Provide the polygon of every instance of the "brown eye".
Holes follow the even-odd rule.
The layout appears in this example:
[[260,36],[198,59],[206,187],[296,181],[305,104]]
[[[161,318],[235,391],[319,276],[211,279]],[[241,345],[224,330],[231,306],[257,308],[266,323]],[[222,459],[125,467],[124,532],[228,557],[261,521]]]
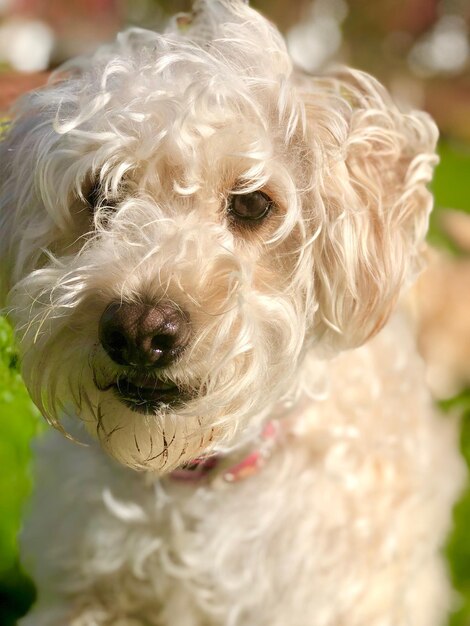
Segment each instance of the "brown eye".
[[228,212],[232,218],[238,221],[251,222],[261,221],[267,217],[273,206],[273,201],[264,193],[260,191],[257,191],[245,194],[233,194],[228,197]]
[[101,187],[99,181],[95,181],[90,187],[85,196],[86,201],[90,208],[93,212],[98,207],[102,199],[102,194]]
[[116,199],[112,197],[109,197],[103,189],[102,183],[97,179],[91,183],[84,196],[89,209],[93,213],[95,213],[97,209],[101,207],[105,209],[114,209],[116,205]]

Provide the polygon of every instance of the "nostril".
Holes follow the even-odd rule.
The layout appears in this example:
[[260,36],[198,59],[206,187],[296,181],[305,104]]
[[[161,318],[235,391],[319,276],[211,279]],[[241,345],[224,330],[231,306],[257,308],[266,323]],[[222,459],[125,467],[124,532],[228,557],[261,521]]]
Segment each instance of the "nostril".
[[151,342],[151,346],[152,350],[157,351],[162,351],[171,349],[174,345],[175,341],[175,337],[169,335],[159,334],[152,337]]
[[109,347],[115,350],[123,350],[127,348],[127,342],[126,338],[122,332],[116,331],[111,331],[105,339]]

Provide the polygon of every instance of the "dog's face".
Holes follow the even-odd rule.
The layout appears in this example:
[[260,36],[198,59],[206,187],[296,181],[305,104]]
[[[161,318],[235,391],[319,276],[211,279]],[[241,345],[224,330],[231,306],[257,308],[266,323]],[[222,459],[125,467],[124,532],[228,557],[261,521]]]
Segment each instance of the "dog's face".
[[258,427],[278,401],[294,390],[306,350],[326,353],[361,344],[385,323],[408,269],[415,266],[431,203],[426,188],[434,160],[435,129],[425,115],[401,115],[375,81],[356,72],[315,79],[295,76],[279,33],[264,19],[242,3],[224,1],[201,4],[186,35],[173,27],[164,36],[137,30],[121,36],[114,46],[101,50],[89,61],[76,63],[61,80],[24,99],[5,141],[0,146],[0,215],[3,286],[22,349],[25,381],[35,402],[55,426],[63,413],[76,413],[114,457],[133,468],[168,471],[218,446],[229,445],[248,427]]

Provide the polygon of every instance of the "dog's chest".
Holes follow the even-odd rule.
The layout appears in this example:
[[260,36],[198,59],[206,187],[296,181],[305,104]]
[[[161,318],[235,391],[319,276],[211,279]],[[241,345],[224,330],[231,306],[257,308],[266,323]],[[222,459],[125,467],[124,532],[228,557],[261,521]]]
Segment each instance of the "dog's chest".
[[[416,539],[428,531],[429,519],[440,525],[441,494],[430,500],[431,489],[416,488],[422,479],[418,462],[413,469],[408,460],[380,451],[362,450],[362,445],[347,432],[340,434],[336,427],[320,430],[315,437],[293,438],[280,447],[258,474],[236,484],[183,485],[168,478],[151,484],[141,476],[108,463],[97,450],[95,473],[90,465],[80,500],[90,503],[89,518],[67,542],[76,544],[77,563],[69,564],[76,577],[83,571],[83,585],[95,584],[101,595],[126,606],[136,606],[149,624],[216,625],[229,623],[227,616],[233,614],[234,624],[293,624],[303,626],[314,622],[302,620],[324,615],[325,623],[347,615],[350,606],[360,603],[364,608],[364,619],[372,620],[376,604],[388,603],[396,613],[396,625],[404,605],[400,589],[390,583],[396,575],[406,565],[415,550],[417,563],[431,547],[429,542],[416,545]],[[115,596],[116,583],[120,590],[119,602]]]

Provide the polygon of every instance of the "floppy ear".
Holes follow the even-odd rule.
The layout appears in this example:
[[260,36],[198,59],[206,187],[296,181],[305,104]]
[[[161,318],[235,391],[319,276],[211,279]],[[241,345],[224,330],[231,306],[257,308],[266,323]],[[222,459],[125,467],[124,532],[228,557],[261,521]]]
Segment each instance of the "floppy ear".
[[[6,125],[6,129],[0,140],[0,307],[4,306],[8,292],[23,276],[37,267],[44,250],[56,238],[57,225],[45,207],[45,201],[53,203],[62,183],[61,178],[57,176],[55,186],[46,185],[45,180],[52,168],[47,164],[42,167],[38,165],[45,163],[44,155],[51,151],[58,139],[53,127],[57,104],[48,96],[54,90],[53,86],[45,86],[41,90],[29,93],[21,97],[12,109],[10,120]],[[57,93],[54,100],[58,100],[61,94]]]
[[314,243],[315,294],[319,306],[315,328],[316,334],[324,344],[339,349],[358,346],[378,332],[388,319],[403,285],[413,277],[419,268],[433,198],[426,187],[431,178],[433,167],[437,162],[435,151],[437,128],[429,116],[420,112],[402,113],[392,101],[385,89],[374,79],[362,72],[343,70],[325,79],[316,79],[303,94],[306,112],[308,141],[313,148],[312,201],[312,220],[320,232]]
[[29,95],[24,98],[23,113],[9,123],[0,141],[0,306],[4,306],[7,294],[16,281],[15,275],[26,260],[38,252],[36,242],[40,241],[40,231],[44,227],[37,215],[40,204],[34,199],[35,162],[39,140],[38,129],[41,121],[33,110],[26,111]]

